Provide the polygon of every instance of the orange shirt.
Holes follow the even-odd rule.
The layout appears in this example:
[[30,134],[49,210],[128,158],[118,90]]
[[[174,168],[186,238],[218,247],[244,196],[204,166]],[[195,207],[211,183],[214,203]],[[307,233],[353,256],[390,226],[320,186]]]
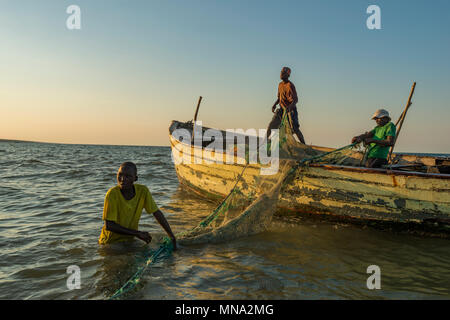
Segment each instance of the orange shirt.
[[286,82],[282,81],[279,84],[278,89],[278,93],[279,105],[283,108],[285,108],[291,104],[298,101],[298,99],[296,89],[293,83],[289,81]]

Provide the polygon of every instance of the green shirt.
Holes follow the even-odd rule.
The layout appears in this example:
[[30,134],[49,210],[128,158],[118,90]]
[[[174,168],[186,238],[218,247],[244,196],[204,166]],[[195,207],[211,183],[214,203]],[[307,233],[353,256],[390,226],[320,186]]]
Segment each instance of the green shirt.
[[[386,140],[388,136],[395,137],[396,133],[396,126],[391,122],[390,122],[383,126],[379,126],[375,127],[372,131],[373,135],[372,139],[377,140]],[[390,147],[388,146],[381,146],[375,143],[371,143],[368,152],[368,158],[387,159]]]

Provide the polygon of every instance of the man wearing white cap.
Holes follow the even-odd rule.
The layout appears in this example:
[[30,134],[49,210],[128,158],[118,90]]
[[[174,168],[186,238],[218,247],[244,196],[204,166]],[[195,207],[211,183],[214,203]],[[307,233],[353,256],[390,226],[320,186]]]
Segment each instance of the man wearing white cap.
[[367,158],[366,167],[373,168],[379,168],[387,164],[387,159],[390,147],[395,143],[396,127],[391,121],[388,111],[382,109],[378,109],[371,118],[376,121],[377,125],[374,129],[359,136],[357,136],[352,139],[352,143],[359,143],[363,141],[366,145],[370,145],[367,154]]

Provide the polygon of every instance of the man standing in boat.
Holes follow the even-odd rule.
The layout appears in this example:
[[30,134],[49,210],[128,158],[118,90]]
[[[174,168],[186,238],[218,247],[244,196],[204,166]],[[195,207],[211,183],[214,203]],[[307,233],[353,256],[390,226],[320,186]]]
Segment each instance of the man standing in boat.
[[391,121],[388,111],[379,108],[371,118],[376,121],[377,125],[374,129],[359,136],[353,137],[352,143],[359,143],[363,141],[366,145],[370,145],[367,151],[367,158],[366,167],[373,168],[380,168],[384,165],[386,165],[390,147],[395,143],[396,127]]
[[[281,123],[284,111],[286,110],[288,113],[288,120],[290,124],[292,131],[296,134],[298,138],[301,143],[305,144],[304,138],[299,128],[298,114],[296,105],[298,101],[298,98],[295,86],[292,82],[288,80],[291,73],[291,69],[287,67],[283,67],[281,71],[280,77],[282,81],[278,84],[278,90],[277,99],[272,107],[272,112],[275,113],[268,127],[267,132],[267,140],[270,136],[272,129],[278,129]],[[277,104],[279,104],[281,108],[277,110],[276,109]]]

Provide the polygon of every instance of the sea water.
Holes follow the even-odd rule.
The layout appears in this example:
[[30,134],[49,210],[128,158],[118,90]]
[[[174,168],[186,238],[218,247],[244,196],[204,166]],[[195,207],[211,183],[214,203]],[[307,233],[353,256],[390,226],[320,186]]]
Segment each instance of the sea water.
[[[149,231],[154,239],[149,246],[139,240],[102,247],[97,243],[103,223],[102,216],[104,196],[108,189],[116,185],[116,171],[123,161],[134,161],[138,168],[139,183],[147,185],[175,233],[188,230],[195,226],[217,206],[182,189],[179,185],[168,147],[77,145],[0,141],[0,299],[106,299],[123,284],[143,263],[149,251],[158,248],[158,240],[165,234],[152,215],[143,214],[140,223],[140,230]],[[348,225],[275,217],[268,231],[224,243],[183,246],[169,257],[158,262],[147,270],[140,285],[124,298],[134,299],[450,299],[450,240],[396,234]],[[366,280],[373,275],[366,270],[371,265],[379,266],[381,289],[369,290]],[[80,273],[79,290],[68,285],[72,274],[66,272],[69,266],[78,266]]]

